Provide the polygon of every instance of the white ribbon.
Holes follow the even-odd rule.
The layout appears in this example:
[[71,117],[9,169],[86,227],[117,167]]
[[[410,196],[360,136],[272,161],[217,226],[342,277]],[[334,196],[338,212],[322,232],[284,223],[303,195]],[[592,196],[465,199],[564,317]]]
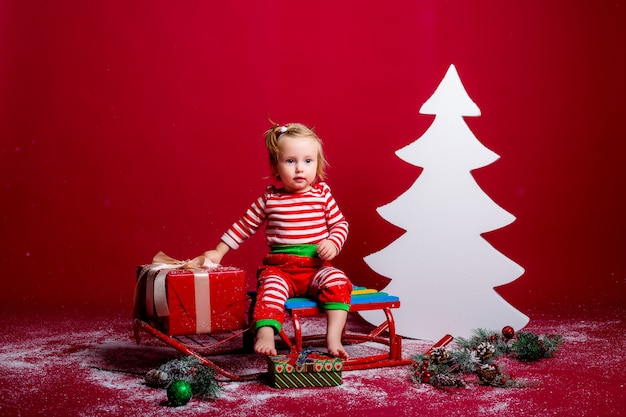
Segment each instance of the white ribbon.
[[208,271],[194,271],[194,287],[196,314],[196,333],[211,332],[211,316],[210,293],[210,280]]
[[166,283],[166,279],[168,274],[173,268],[167,269],[162,269],[157,272],[156,277],[152,280],[148,276],[149,281],[148,284],[152,281],[153,283],[153,290],[147,289],[147,293],[153,293],[153,298],[154,306],[156,313],[158,317],[162,317],[169,316],[169,310],[167,296]]
[[145,303],[147,313],[150,318],[153,318],[155,308],[158,317],[168,316],[169,312],[166,294],[165,279],[167,275],[171,270],[178,269],[180,265],[166,264],[160,263],[147,265],[142,269],[140,277],[144,276],[146,273],[146,280]]

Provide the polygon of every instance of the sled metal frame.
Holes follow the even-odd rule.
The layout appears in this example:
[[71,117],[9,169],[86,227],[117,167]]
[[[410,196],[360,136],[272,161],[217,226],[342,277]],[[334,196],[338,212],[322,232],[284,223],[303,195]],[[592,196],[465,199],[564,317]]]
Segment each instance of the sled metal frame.
[[[208,334],[172,335],[168,335],[150,324],[136,317],[133,323],[134,336],[137,344],[141,343],[140,331],[148,333],[183,354],[193,356],[201,363],[213,369],[217,374],[222,376],[229,380],[236,381],[247,381],[259,379],[266,373],[258,373],[239,375],[229,371],[208,358],[208,356],[232,353],[247,353],[252,352],[251,345],[251,335],[247,328],[239,330],[228,331],[224,331]],[[241,348],[224,347],[224,344],[238,338],[243,340]]]
[[[412,363],[412,359],[402,358],[402,337],[396,333],[392,309],[400,308],[400,301],[395,296],[396,300],[392,301],[370,302],[355,304],[351,304],[349,312],[352,313],[364,311],[381,310],[385,313],[385,320],[367,334],[348,332],[345,326],[342,337],[342,343],[346,345],[367,342],[374,342],[386,346],[386,353],[350,358],[343,361],[343,369],[347,371],[406,365]],[[322,315],[324,311],[318,305],[291,308],[287,307],[287,311],[293,323],[294,334],[291,338],[282,328],[279,334],[280,338],[292,353],[302,353],[305,345],[316,345],[323,344],[326,338],[326,334],[310,335],[303,335],[301,321],[302,317]]]
[[[241,375],[236,374],[215,363],[207,356],[235,353],[252,353],[253,342],[254,338],[247,323],[244,328],[207,334],[169,335],[141,318],[135,317],[133,324],[134,337],[137,344],[141,343],[141,331],[149,334],[185,355],[194,356],[201,363],[210,367],[219,375],[231,381],[247,381],[261,379],[267,372]],[[343,361],[345,371],[408,365],[413,361],[402,357],[402,337],[396,334],[394,317],[391,310],[400,307],[400,300],[395,296],[392,301],[369,302],[351,305],[349,312],[354,313],[362,311],[381,310],[385,313],[385,320],[367,334],[348,332],[344,326],[342,341],[345,345],[372,342],[385,346],[385,353],[382,353],[351,358]],[[293,324],[294,335],[290,337],[283,328],[278,336],[290,353],[301,353],[305,346],[322,345],[326,338],[325,334],[311,335],[303,335],[301,318],[325,314],[323,310],[311,299],[307,306],[290,308],[287,303],[286,311]],[[234,348],[225,344],[241,338],[241,347]],[[249,293],[251,304],[249,310],[251,314],[257,293]]]

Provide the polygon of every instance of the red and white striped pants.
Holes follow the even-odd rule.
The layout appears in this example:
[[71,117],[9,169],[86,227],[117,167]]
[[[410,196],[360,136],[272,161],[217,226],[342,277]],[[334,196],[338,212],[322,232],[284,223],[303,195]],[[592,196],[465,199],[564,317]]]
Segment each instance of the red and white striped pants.
[[284,254],[268,254],[258,272],[257,297],[253,312],[253,329],[264,326],[270,326],[279,332],[285,317],[285,302],[289,297],[306,296],[311,297],[318,301],[323,307],[330,309],[349,309],[352,285],[343,271],[318,258],[303,257]]

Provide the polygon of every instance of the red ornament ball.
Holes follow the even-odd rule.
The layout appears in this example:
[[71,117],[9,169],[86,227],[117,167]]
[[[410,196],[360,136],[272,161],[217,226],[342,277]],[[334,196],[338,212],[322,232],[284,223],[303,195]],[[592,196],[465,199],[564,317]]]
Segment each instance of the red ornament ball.
[[514,337],[515,333],[514,328],[510,326],[506,326],[502,329],[502,333],[503,335],[506,339],[510,339]]

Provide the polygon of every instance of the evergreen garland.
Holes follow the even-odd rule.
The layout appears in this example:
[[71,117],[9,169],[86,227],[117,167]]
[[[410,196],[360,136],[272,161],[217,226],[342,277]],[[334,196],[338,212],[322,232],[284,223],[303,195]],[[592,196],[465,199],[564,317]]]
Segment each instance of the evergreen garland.
[[454,339],[455,349],[449,349],[444,346],[434,347],[425,354],[417,354],[413,356],[413,369],[410,375],[416,384],[426,383],[440,387],[468,387],[464,376],[470,374],[476,374],[481,384],[499,387],[517,387],[528,386],[526,382],[516,379],[514,375],[507,374],[504,367],[495,363],[496,358],[506,355],[513,357],[521,361],[534,361],[553,356],[562,340],[560,335],[544,335],[540,336],[531,332],[519,332],[513,338],[513,330],[507,326],[502,333],[484,329],[476,329],[468,340],[460,337]]
[[188,382],[191,386],[193,395],[199,399],[204,400],[213,400],[217,398],[221,392],[222,388],[217,381],[215,377],[215,371],[210,366],[203,364],[196,358],[192,356],[183,356],[171,360],[158,368],[150,371],[146,374],[145,378],[147,385],[155,387],[164,387],[167,389],[172,382],[180,380]]

